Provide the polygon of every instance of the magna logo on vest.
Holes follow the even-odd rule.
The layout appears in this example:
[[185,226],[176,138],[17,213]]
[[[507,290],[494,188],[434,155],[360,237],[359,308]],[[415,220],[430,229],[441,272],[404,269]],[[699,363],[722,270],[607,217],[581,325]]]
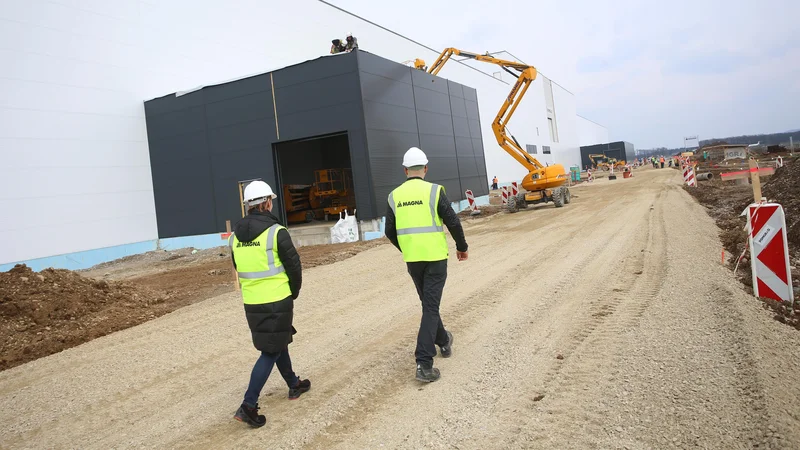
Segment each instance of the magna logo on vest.
[[252,241],[250,242],[238,242],[236,246],[237,248],[246,247],[260,247],[262,242],[258,241]]
[[423,201],[421,200],[414,200],[412,201],[404,201],[406,202],[401,201],[397,203],[397,207],[409,206],[418,205],[423,205]]

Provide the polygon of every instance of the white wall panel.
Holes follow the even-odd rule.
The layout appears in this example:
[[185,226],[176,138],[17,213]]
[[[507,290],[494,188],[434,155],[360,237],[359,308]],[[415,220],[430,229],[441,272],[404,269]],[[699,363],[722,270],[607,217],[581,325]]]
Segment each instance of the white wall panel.
[[[0,5],[0,218],[0,263],[4,263],[153,239],[157,236],[143,106],[143,101],[162,95],[260,73],[327,55],[331,39],[353,31],[363,50],[400,62],[419,57],[432,62],[437,54],[313,0],[285,2],[250,0],[223,2],[215,0],[1,0]],[[582,123],[575,115],[575,97],[553,86],[560,142],[550,143],[541,77],[534,82],[508,127],[522,145],[536,144],[543,162],[569,162],[572,150],[577,147]],[[452,61],[439,75],[477,89],[488,175],[509,181],[523,177],[525,169],[498,147],[490,126],[514,79],[504,73],[505,84]],[[19,242],[18,234],[31,232],[31,223],[47,231],[52,240]],[[472,66],[488,73],[499,71],[491,65],[472,62]],[[35,217],[45,210],[53,220],[38,222]],[[554,154],[543,158],[541,146],[550,145]]]
[[586,146],[610,142],[609,137],[608,129],[602,125],[580,116],[576,116],[578,124],[578,137],[580,146]]

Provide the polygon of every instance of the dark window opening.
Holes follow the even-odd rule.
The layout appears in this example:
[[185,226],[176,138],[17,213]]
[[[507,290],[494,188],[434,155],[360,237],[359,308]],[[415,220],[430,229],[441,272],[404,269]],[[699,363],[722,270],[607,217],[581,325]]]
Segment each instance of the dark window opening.
[[543,146],[543,154],[551,154],[550,146]]
[[336,220],[341,212],[347,210],[348,214],[353,214],[356,207],[355,201],[348,135],[343,133],[333,135],[275,144],[276,173],[277,185],[274,189],[278,197],[273,210],[282,222],[288,226]]

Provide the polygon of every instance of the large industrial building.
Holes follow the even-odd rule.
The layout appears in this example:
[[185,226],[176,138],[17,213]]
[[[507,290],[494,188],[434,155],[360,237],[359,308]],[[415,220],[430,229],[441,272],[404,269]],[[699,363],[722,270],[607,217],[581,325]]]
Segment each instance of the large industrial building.
[[[303,177],[325,165],[351,166],[359,220],[379,219],[385,193],[402,179],[401,168],[393,169],[408,146],[416,144],[433,153],[431,173],[458,200],[466,187],[483,194],[493,175],[504,181],[518,180],[527,172],[497,145],[490,124],[515,79],[478,62],[450,62],[436,78],[400,64],[420,57],[432,63],[437,53],[320,1],[260,2],[242,0],[230,2],[117,0],[98,1],[12,2],[0,10],[3,63],[0,67],[0,227],[0,271],[24,261],[36,269],[52,266],[74,269],[157,248],[219,246],[225,220],[237,220],[237,183],[255,176],[280,184],[280,177]],[[532,84],[510,125],[518,142],[542,162],[581,165],[580,146],[608,142],[607,129],[577,115],[575,95],[541,74]],[[327,160],[292,176],[291,159],[303,146],[348,149],[326,154]],[[349,31],[357,36],[361,51],[343,55],[328,55],[331,40]],[[296,71],[305,64],[331,71],[326,85]],[[212,101],[212,95],[228,96],[228,106]],[[439,121],[446,133],[423,128]],[[421,88],[432,94],[413,100],[413,93]],[[234,90],[247,90],[254,82],[260,86],[241,97]],[[166,114],[183,109],[195,122],[180,114]],[[406,113],[406,119],[385,120]]]

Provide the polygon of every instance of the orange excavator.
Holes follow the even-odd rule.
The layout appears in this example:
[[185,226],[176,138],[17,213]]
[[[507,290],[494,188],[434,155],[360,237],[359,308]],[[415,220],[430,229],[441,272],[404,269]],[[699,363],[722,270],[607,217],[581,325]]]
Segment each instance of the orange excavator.
[[455,55],[500,66],[503,70],[518,78],[492,123],[492,128],[498,143],[504,150],[527,169],[529,173],[523,178],[521,185],[526,192],[520,192],[518,196],[509,198],[508,209],[512,213],[531,204],[543,203],[552,201],[557,208],[571,202],[571,195],[568,187],[563,186],[569,179],[561,163],[545,166],[525,151],[511,134],[507,132],[506,126],[519,104],[526,91],[537,76],[537,68],[525,64],[496,58],[487,54],[483,55],[467,52],[453,48],[447,48],[442,52],[434,63],[426,70],[425,62],[419,59],[414,60],[415,67],[436,76],[450,58]]

